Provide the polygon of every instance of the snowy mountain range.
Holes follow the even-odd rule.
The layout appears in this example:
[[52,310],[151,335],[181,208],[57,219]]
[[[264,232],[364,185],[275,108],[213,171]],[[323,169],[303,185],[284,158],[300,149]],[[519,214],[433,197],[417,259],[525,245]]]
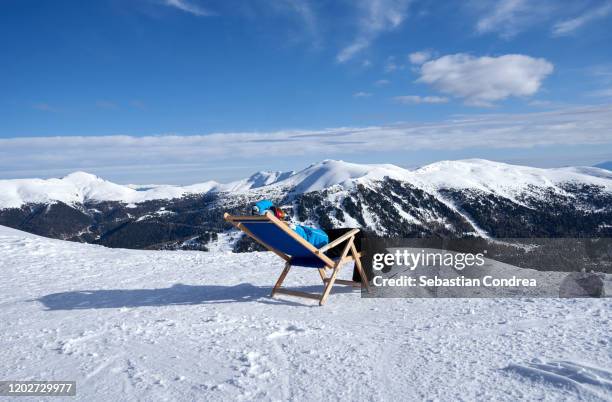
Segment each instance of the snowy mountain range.
[[[237,239],[222,220],[222,212],[246,213],[254,201],[267,197],[287,209],[294,220],[326,228],[360,227],[380,235],[413,237],[418,236],[545,237],[612,236],[612,171],[593,167],[575,167],[544,169],[474,159],[437,162],[412,171],[393,165],[368,165],[329,160],[314,164],[298,172],[258,172],[246,179],[224,184],[212,181],[186,186],[154,185],[119,185],[87,173],[77,172],[60,179],[25,179],[0,181],[0,224],[51,237],[129,248],[189,248],[204,249],[223,239]],[[238,240],[231,247],[242,249],[253,247]]]
[[241,192],[271,184],[294,174],[294,172],[259,172],[246,179],[224,184],[212,181],[186,186],[154,185],[119,185],[85,172],[75,172],[60,179],[34,179],[0,180],[0,208],[18,208],[26,204],[52,203],[57,202],[73,205],[110,201],[115,201],[129,204],[138,203],[154,200],[166,200],[178,198],[194,194],[203,194],[211,192]]

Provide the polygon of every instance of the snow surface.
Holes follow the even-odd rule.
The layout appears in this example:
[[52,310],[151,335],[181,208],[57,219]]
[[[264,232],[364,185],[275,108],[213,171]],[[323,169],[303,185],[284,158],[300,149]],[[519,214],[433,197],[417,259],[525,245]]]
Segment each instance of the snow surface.
[[[612,399],[611,299],[361,299],[359,292],[338,288],[324,308],[292,297],[269,299],[270,288],[283,266],[279,258],[270,253],[189,252],[112,249],[43,238],[0,226],[0,321],[0,379],[76,380],[78,400],[377,400],[480,400],[513,401],[518,399],[603,401]],[[317,271],[295,269],[289,274],[287,285],[313,291],[320,287]]]
[[416,187],[435,192],[444,188],[469,189],[492,193],[512,199],[532,186],[550,188],[562,194],[561,183],[582,183],[600,186],[612,192],[612,174],[607,170],[587,167],[544,169],[513,165],[479,159],[437,162],[415,170],[409,170],[389,164],[379,165],[358,164],[341,161],[329,160],[314,164],[299,172],[259,172],[246,179],[224,184],[212,181],[186,186],[154,185],[143,186],[115,184],[84,172],[73,173],[61,179],[32,179],[0,180],[0,208],[17,208],[27,203],[49,203],[59,201],[69,204],[102,201],[119,201],[131,204],[158,199],[172,199],[191,194],[202,194],[210,192],[224,192],[239,193],[263,189],[279,190],[290,187],[295,193],[317,191],[334,186],[350,187],[358,183],[364,184],[387,177],[411,183]]

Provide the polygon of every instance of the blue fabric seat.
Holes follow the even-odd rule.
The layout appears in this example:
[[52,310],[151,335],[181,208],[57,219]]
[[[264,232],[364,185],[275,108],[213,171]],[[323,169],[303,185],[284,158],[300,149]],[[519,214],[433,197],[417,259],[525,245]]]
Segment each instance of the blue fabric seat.
[[[314,268],[322,268],[326,266],[325,262],[313,255],[313,252],[290,236],[276,225],[268,221],[256,220],[241,220],[241,224],[248,229],[251,233],[269,246],[290,256],[291,256],[291,264],[295,266]],[[334,262],[338,261],[335,258]]]
[[[321,268],[325,267],[325,263],[320,259],[317,258],[295,257],[291,259],[291,264],[295,266],[305,267],[310,268]],[[338,262],[338,258],[336,258],[331,260],[335,261],[333,262]]]
[[297,241],[276,225],[268,221],[256,220],[241,220],[241,224],[260,240],[269,246],[294,258],[308,258],[313,259],[313,252]]

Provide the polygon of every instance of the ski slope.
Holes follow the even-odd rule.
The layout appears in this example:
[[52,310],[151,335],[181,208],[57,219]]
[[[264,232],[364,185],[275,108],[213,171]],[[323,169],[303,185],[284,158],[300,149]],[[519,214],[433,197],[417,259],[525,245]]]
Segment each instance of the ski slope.
[[[358,291],[335,291],[324,308],[293,298],[270,299],[267,294],[281,268],[281,260],[271,253],[181,252],[124,250],[46,239],[0,226],[0,372],[0,379],[39,380],[77,380],[77,400],[313,400],[480,400],[513,401],[518,399],[603,401],[612,399],[612,299],[585,300],[571,299],[361,299]],[[320,286],[317,272],[293,270],[286,283],[312,291]]]

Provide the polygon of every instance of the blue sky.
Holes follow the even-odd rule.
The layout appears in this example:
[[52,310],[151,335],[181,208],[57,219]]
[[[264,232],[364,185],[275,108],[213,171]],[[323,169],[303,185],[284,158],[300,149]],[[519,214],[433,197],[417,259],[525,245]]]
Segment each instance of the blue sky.
[[[474,0],[463,2],[408,0],[265,1],[151,0],[50,1],[2,0],[0,9],[0,178],[59,176],[74,170],[86,170],[120,182],[191,182],[209,179],[231,180],[261,169],[297,169],[324,158],[415,166],[438,160],[477,157],[538,166],[592,164],[612,158],[612,0],[539,1],[513,0]],[[270,150],[283,155],[271,158]]]

